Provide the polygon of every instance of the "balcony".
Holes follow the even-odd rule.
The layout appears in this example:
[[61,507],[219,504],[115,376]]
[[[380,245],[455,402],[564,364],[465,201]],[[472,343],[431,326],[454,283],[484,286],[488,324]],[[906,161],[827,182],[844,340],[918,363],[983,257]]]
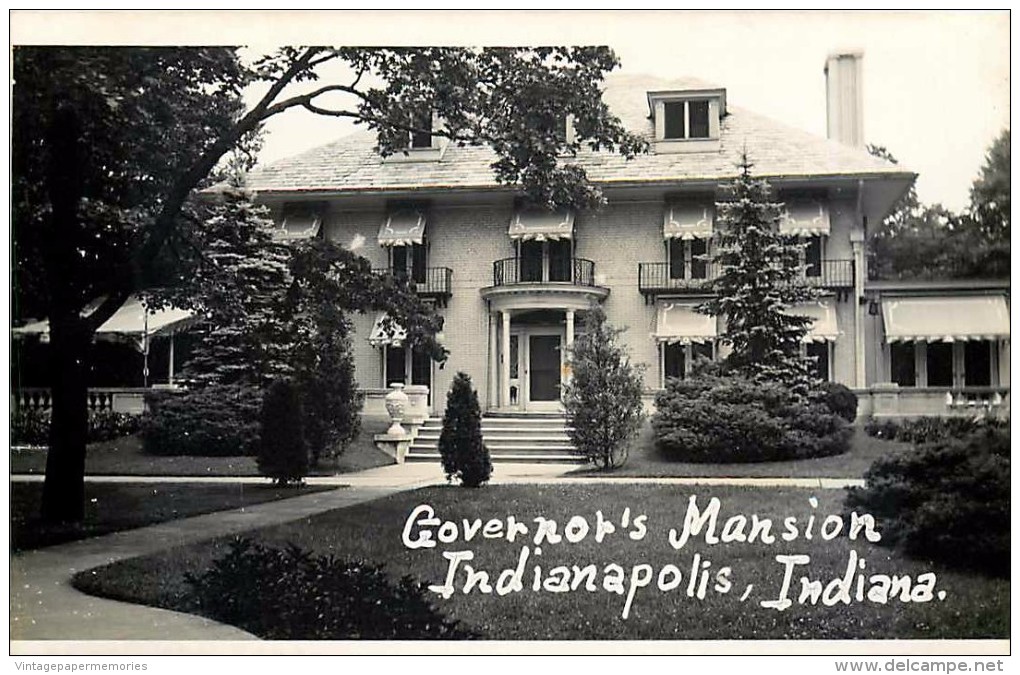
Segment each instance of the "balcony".
[[[717,274],[715,265],[710,263],[704,265],[696,278],[675,278],[669,262],[655,262],[653,263],[639,263],[638,289],[649,301],[659,294],[704,294],[709,292],[709,283]],[[855,277],[854,264],[852,260],[823,260],[819,265],[809,266],[802,280],[803,283],[825,290],[834,290],[841,297],[853,290]]]
[[372,272],[379,274],[391,274],[399,278],[406,278],[411,277],[410,282],[415,289],[419,296],[437,299],[443,306],[452,294],[452,269],[445,267],[430,267],[423,270],[418,270],[418,274],[404,270],[393,270],[388,268],[376,269]]
[[500,287],[521,284],[567,284],[579,286],[595,286],[594,262],[583,258],[566,258],[558,259],[550,258],[545,265],[541,259],[515,258],[506,258],[493,262],[493,287]]

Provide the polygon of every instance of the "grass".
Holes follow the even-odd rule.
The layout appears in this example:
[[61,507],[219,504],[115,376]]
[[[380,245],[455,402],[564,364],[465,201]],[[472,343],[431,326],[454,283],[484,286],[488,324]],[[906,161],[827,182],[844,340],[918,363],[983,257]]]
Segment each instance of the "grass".
[[187,483],[165,484],[86,483],[86,518],[82,524],[54,526],[42,523],[39,517],[43,483],[11,482],[11,551],[33,549],[211,512],[236,509],[255,504],[278,500],[336,488],[321,486],[289,486],[226,484],[201,484]]
[[750,463],[728,463],[724,464],[679,462],[662,453],[655,447],[653,430],[650,424],[646,423],[631,447],[627,463],[622,467],[607,473],[587,466],[577,471],[573,475],[584,475],[634,477],[774,477],[807,478],[861,478],[876,459],[912,449],[911,444],[879,439],[867,435],[862,428],[856,428],[849,453],[834,456],[786,461]]
[[[144,453],[140,436],[128,436],[110,441],[88,445],[86,457],[86,475],[169,476],[259,476],[254,457],[155,456]],[[310,475],[329,475],[354,472],[390,464],[393,460],[376,448],[372,439],[374,433],[381,433],[388,425],[388,421],[365,419],[359,436],[336,462],[325,461],[318,467],[311,470]],[[45,474],[46,449],[11,449],[11,474]]]
[[[573,515],[583,516],[593,530],[579,543],[543,544],[541,556],[533,555],[526,566],[523,591],[503,595],[462,592],[463,576],[458,577],[458,590],[447,600],[429,593],[439,609],[491,640],[656,639],[888,639],[1007,638],[1009,634],[1009,582],[948,571],[860,540],[804,538],[803,530],[810,511],[822,517],[840,512],[844,492],[795,489],[719,488],[690,489],[671,486],[573,485],[492,486],[475,490],[452,487],[426,488],[252,533],[251,537],[274,546],[290,542],[317,553],[384,563],[394,577],[407,574],[429,584],[441,584],[448,569],[442,551],[472,550],[472,567],[490,572],[494,584],[501,570],[516,567],[522,546],[532,541],[482,538],[411,550],[400,539],[408,514],[419,504],[431,504],[439,518],[461,524],[461,519],[506,519],[509,514],[532,528],[537,515],[555,519],[562,528]],[[800,582],[794,578],[793,606],[783,612],[760,606],[759,601],[778,597],[784,569],[775,559],[776,554],[809,554],[810,565],[797,570],[825,582],[844,575],[851,549],[867,561],[867,574],[918,575],[931,570],[937,574],[937,589],[947,592],[943,601],[878,604],[864,601],[832,606],[797,604]],[[92,594],[184,611],[194,610],[183,575],[200,572],[227,549],[230,540],[225,538],[121,562],[79,574],[74,585]],[[775,518],[777,535],[786,516],[798,517],[803,535],[791,542],[708,544],[701,537],[674,551],[666,537],[670,527],[680,527],[690,494],[697,494],[702,509],[712,495],[721,499],[723,519],[738,513]],[[656,573],[669,563],[679,567],[684,581],[676,591],[662,592],[654,585],[637,591],[628,619],[622,618],[626,597],[602,589],[602,569],[613,562],[623,567],[628,585],[633,566],[647,562]],[[540,565],[546,578],[553,567],[598,565],[598,590],[559,593],[532,591],[533,565]],[[708,565],[709,583],[705,599],[687,596],[689,570],[697,557]],[[633,524],[638,515],[646,515],[647,536],[636,542],[620,524],[627,508]],[[599,543],[593,541],[597,510],[617,525],[617,531]],[[712,591],[717,572],[729,566],[732,591],[724,594]],[[748,584],[754,584],[746,602],[740,599]],[[817,510],[808,503],[812,496],[818,499]]]

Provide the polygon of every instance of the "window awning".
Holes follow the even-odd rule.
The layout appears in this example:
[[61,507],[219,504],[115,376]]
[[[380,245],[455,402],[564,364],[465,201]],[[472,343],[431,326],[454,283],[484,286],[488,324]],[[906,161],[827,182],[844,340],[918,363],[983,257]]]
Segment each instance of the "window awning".
[[663,233],[664,239],[706,239],[712,237],[713,225],[713,207],[708,205],[680,204],[666,206],[664,218]]
[[390,212],[379,230],[378,238],[380,246],[409,246],[413,244],[423,244],[426,225],[426,218],[424,213],[418,210],[410,209],[403,209]]
[[403,344],[407,336],[406,330],[386,313],[380,313],[377,317],[368,340],[371,345],[375,347],[380,347],[386,345],[399,346]]
[[785,210],[780,219],[780,233],[785,235],[808,236],[823,235],[830,235],[830,218],[828,206],[825,202],[818,200],[800,200],[788,202]]
[[313,238],[318,235],[321,225],[321,218],[318,214],[310,213],[292,213],[285,216],[279,226],[274,232],[274,238],[278,240],[287,240]]
[[813,303],[797,305],[788,310],[789,315],[806,316],[812,320],[807,333],[803,339],[804,342],[828,342],[837,340],[841,334],[839,330],[835,307],[830,302],[820,301]]
[[573,235],[574,219],[574,214],[572,210],[551,212],[535,210],[517,210],[510,222],[508,233],[511,239],[543,241],[548,240],[571,239]]
[[956,341],[1010,339],[1009,309],[1003,296],[971,296],[967,297],[934,297],[886,299],[881,302],[886,342],[917,341]]
[[717,321],[716,317],[695,312],[693,304],[661,303],[658,308],[656,326],[656,330],[653,336],[658,342],[688,344],[694,342],[707,342],[715,339],[717,335]]

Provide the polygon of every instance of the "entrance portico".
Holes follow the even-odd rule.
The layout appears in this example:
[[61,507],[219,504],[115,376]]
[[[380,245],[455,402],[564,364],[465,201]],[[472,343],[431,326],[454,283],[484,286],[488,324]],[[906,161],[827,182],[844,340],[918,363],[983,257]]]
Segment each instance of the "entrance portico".
[[566,286],[538,288],[529,284],[532,288],[492,287],[481,290],[490,307],[488,409],[509,412],[549,412],[562,410],[561,389],[569,375],[569,350],[574,341],[576,324],[579,314],[608,295],[608,289],[595,286]]

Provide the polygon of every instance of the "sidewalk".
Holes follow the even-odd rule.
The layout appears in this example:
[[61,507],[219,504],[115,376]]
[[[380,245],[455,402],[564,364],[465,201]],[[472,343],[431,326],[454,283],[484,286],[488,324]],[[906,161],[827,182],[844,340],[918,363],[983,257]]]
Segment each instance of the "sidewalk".
[[[11,556],[11,640],[167,640],[248,640],[257,638],[234,627],[223,625],[200,617],[89,596],[74,589],[69,581],[75,574],[110,563],[247,530],[274,525],[388,496],[403,491],[447,482],[439,463],[411,463],[377,468],[353,474],[307,478],[308,484],[343,486],[339,489],[187,518],[22,553]],[[494,473],[491,484],[577,484],[610,483],[692,485],[742,485],[760,487],[803,487],[829,489],[864,484],[860,479],[808,478],[656,478],[581,476],[563,475],[578,468],[578,464],[501,464]],[[87,481],[135,483],[197,482],[265,483],[264,477],[170,477],[88,476]],[[11,481],[35,482],[43,479],[37,475],[12,475]]]

